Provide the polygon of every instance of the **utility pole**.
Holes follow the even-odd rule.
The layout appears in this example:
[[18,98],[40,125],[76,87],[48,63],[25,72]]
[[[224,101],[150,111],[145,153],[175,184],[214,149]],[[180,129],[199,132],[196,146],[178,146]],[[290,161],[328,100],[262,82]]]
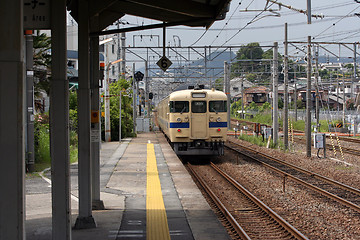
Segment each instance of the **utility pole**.
[[126,50],[125,51],[126,43],[126,34],[127,33],[123,32],[119,35],[121,35],[121,56],[122,62],[120,64],[120,69],[121,77],[122,75],[125,79],[126,67],[126,54],[125,56]]
[[353,97],[355,100],[356,95],[355,97],[354,86],[354,82],[356,82],[356,76],[357,68],[356,63],[357,63],[356,59],[357,55],[356,48],[356,44],[355,42],[353,46],[354,52],[353,50],[354,54],[353,61],[354,67],[352,82],[351,93],[352,99]]
[[136,119],[137,115],[136,110],[136,100],[137,96],[136,81],[134,76],[135,74],[135,63],[133,63],[133,70],[132,68],[133,72],[132,76],[133,80],[132,82],[133,84],[133,133],[136,134]]
[[345,79],[344,74],[342,71],[343,85],[343,111],[342,116],[343,114],[342,118],[344,128],[345,126],[345,114],[346,106],[345,91]]
[[307,81],[306,100],[306,124],[305,128],[306,142],[306,149],[307,157],[311,158],[311,106],[312,108],[311,99],[311,36],[308,36],[307,47]]
[[319,91],[319,84],[318,86],[319,76],[318,59],[318,48],[314,47],[315,55],[315,89],[316,93],[315,104],[316,108],[315,106],[316,125],[317,132],[318,131],[320,130],[319,115],[320,110],[319,105],[319,100],[320,96]]
[[145,72],[144,76],[145,80],[145,102],[146,106],[145,107],[147,111],[146,117],[150,118],[150,109],[149,92],[149,86],[148,69],[148,63],[149,62],[145,61]]
[[242,95],[241,100],[241,110],[242,110],[241,114],[241,118],[244,119],[245,119],[244,110],[244,79],[242,76],[241,83],[241,97]]
[[35,161],[34,154],[34,90],[33,92],[34,86],[33,77],[34,73],[33,68],[33,41],[32,30],[25,30],[26,38],[26,104],[27,108],[26,112],[27,114],[26,137],[26,166],[28,171],[33,173],[34,169],[34,165]]
[[283,125],[284,141],[284,146],[286,151],[288,148],[288,32],[287,23],[285,23],[285,41],[284,45],[285,49],[284,50],[284,118]]
[[106,59],[107,64],[106,65],[106,74],[104,83],[105,93],[104,97],[105,113],[105,142],[109,142],[111,141],[111,137],[110,118],[110,105],[109,86],[109,70],[110,64],[109,60],[107,56],[108,51],[107,47],[108,48],[107,44],[103,46],[105,47],[104,48]]
[[273,131],[273,142],[276,146],[277,145],[278,137],[278,131],[279,127],[278,120],[278,42],[274,42],[273,55],[273,125],[272,123]]
[[224,61],[224,87],[225,93],[227,97],[227,110],[228,108],[227,115],[227,126],[229,130],[230,128],[230,94],[230,84],[229,69],[229,65],[227,61]]
[[307,23],[310,24],[311,24],[311,0],[307,0]]

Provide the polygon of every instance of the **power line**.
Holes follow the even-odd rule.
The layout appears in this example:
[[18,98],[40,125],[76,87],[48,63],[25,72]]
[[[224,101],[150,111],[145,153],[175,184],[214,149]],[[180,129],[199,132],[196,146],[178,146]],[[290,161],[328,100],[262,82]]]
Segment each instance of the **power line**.
[[346,15],[340,19],[338,21],[334,23],[330,26],[324,30],[314,37],[312,38],[314,39],[316,38],[328,30],[332,27],[334,26],[341,21],[347,16],[351,14],[353,12],[359,8],[360,8],[360,4],[359,6],[355,8],[355,9],[351,11]]
[[232,14],[225,24],[216,37],[212,42],[210,45],[214,45],[213,44],[217,39],[222,32],[228,24],[229,22],[232,18],[235,13],[240,6],[242,2],[242,0],[241,0],[234,11],[233,12]]

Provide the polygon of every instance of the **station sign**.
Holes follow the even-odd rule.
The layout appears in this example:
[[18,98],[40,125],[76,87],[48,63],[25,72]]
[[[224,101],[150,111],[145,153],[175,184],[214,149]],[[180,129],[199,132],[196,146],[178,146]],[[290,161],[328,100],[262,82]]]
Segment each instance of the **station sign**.
[[172,63],[166,56],[162,56],[158,62],[156,64],[165,72],[172,64]]
[[50,12],[51,10],[50,8],[51,0],[24,0],[23,3],[24,4],[23,11],[24,29],[28,30],[39,29],[51,29],[51,16]]

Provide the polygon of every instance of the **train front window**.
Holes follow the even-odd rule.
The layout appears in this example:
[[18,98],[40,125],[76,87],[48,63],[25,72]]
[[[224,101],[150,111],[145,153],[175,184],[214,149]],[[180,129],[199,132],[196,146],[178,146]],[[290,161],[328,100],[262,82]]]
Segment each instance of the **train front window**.
[[227,112],[227,101],[209,101],[209,112]]
[[189,102],[187,101],[170,101],[170,105],[169,106],[170,108],[170,112],[173,113],[180,113],[189,112]]
[[192,106],[191,104],[192,112],[193,113],[205,113],[206,111],[206,101],[192,101]]

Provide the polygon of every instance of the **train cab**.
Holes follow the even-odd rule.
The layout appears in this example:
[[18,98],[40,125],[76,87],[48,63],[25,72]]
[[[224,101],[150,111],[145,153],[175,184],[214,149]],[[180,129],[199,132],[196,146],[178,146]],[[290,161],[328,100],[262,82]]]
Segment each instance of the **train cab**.
[[166,116],[163,112],[161,116],[165,118],[160,121],[160,126],[173,146],[175,152],[179,155],[223,155],[223,144],[226,139],[227,133],[227,97],[223,92],[214,90],[202,89],[194,89],[190,90],[184,90],[171,93],[164,103],[159,103],[159,111],[166,111]]

